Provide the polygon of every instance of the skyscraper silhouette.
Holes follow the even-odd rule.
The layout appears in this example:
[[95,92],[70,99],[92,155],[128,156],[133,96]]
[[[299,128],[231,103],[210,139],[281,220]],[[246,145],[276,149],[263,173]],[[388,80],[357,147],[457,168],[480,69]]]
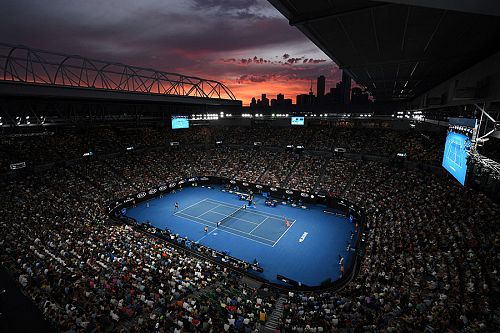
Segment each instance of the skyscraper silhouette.
[[325,94],[325,76],[322,75],[317,78],[317,96],[318,98],[322,98]]
[[351,81],[351,77],[344,71],[342,73],[342,82],[340,96],[340,100],[342,104],[349,104],[350,100]]

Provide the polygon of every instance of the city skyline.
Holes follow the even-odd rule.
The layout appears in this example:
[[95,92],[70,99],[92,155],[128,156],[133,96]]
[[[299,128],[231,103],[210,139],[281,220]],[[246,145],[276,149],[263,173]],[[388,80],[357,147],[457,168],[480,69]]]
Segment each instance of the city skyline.
[[[267,93],[260,93],[261,98],[253,96],[249,106],[252,108],[262,109],[278,107],[279,108],[286,108],[295,105],[313,105],[321,107],[330,106],[336,104],[362,104],[368,104],[371,98],[368,92],[354,82],[346,72],[342,71],[342,79],[338,81],[327,90],[326,79],[324,75],[317,76],[315,85],[311,79],[308,93],[302,92],[296,95],[294,104],[292,98],[285,98],[285,94],[278,93],[275,98],[268,98]],[[316,86],[315,94],[312,87]]]
[[262,94],[275,95],[282,93],[294,99],[297,95],[309,90],[310,82],[320,75],[325,75],[327,86],[333,86],[341,77],[338,67],[296,28],[290,26],[287,21],[274,7],[264,0],[193,0],[180,2],[176,1],[146,0],[139,2],[128,0],[102,2],[93,0],[83,2],[56,0],[44,3],[33,0],[7,0],[0,3],[3,18],[0,22],[0,29],[10,32],[0,38],[1,42],[25,45],[36,48],[117,62],[217,80],[227,85],[244,105],[249,105],[251,98]]

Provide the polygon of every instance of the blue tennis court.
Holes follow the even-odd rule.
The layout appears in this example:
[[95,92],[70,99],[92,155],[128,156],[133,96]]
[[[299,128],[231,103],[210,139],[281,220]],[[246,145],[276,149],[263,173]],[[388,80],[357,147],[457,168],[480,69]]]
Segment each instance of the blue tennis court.
[[[240,200],[237,195],[226,192],[216,187],[190,187],[155,198],[128,209],[126,215],[135,219],[139,222],[149,221],[152,225],[162,229],[168,228],[174,233],[208,247],[248,262],[258,261],[264,272],[255,274],[278,284],[277,273],[310,286],[318,285],[328,279],[335,280],[340,278],[339,255],[343,256],[347,266],[352,259],[351,252],[347,250],[347,246],[351,241],[350,237],[355,228],[348,218],[324,213],[325,207],[313,205],[305,209],[282,205],[275,207],[264,206],[264,197],[255,196],[256,207],[241,208],[245,202]],[[179,208],[175,209],[175,202],[179,202]],[[285,223],[285,216],[289,223],[289,228]],[[209,231],[204,231],[206,225]]]
[[[217,227],[229,233],[266,245],[274,247],[287,231],[289,229],[286,225],[283,217],[264,212],[260,212],[251,207],[244,209],[240,206],[230,204],[208,198],[206,198],[198,202],[179,211],[173,214],[195,222],[213,227]],[[296,220],[289,220],[291,227]],[[198,241],[202,240],[205,236]]]

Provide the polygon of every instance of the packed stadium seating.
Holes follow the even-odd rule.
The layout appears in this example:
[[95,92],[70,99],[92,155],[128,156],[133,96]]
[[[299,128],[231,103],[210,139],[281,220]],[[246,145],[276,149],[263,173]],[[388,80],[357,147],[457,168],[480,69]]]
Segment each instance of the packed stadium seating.
[[[10,163],[24,161],[31,165],[38,165],[81,158],[84,153],[91,152],[95,155],[122,153],[129,147],[136,149],[157,147],[167,145],[171,142],[178,142],[182,145],[213,144],[217,141],[221,141],[226,145],[244,145],[251,146],[257,141],[265,147],[277,147],[282,148],[287,145],[302,145],[311,150],[328,151],[340,147],[352,153],[363,153],[381,156],[392,156],[401,151],[406,152],[409,160],[422,161],[433,164],[439,164],[444,146],[444,133],[439,132],[399,131],[382,128],[308,127],[302,128],[233,127],[196,127],[188,131],[174,132],[161,128],[152,127],[128,128],[124,129],[108,127],[86,130],[62,130],[46,131],[44,135],[14,137],[4,136],[0,152],[1,172],[7,171]],[[497,147],[491,145],[485,154],[493,158],[499,158]]]
[[[278,329],[282,332],[484,332],[495,331],[500,323],[498,310],[499,252],[498,204],[479,192],[459,186],[448,178],[417,169],[411,170],[394,165],[390,159],[375,161],[354,160],[332,154],[332,147],[343,147],[352,152],[389,157],[401,150],[407,151],[410,160],[437,164],[443,147],[438,135],[383,129],[313,128],[252,129],[223,127],[219,128],[200,128],[174,133],[160,129],[116,130],[105,128],[82,132],[63,132],[41,137],[10,138],[0,154],[4,173],[11,162],[25,161],[30,166],[58,162],[52,166],[4,176],[1,182],[5,199],[0,201],[0,260],[51,322],[62,332],[262,332],[265,318],[273,312],[278,299],[283,298],[284,306]],[[113,222],[106,215],[106,205],[113,199],[193,175],[213,175],[344,197],[362,207],[367,214],[366,241],[359,274],[341,291],[299,292],[282,292],[270,286],[255,288],[245,284],[242,274],[124,225]],[[295,154],[285,151],[285,144],[303,144],[314,151]],[[95,151],[94,156],[82,158],[82,151]],[[261,148],[250,147],[255,140],[263,143]],[[218,147],[211,144],[220,139],[224,143]],[[170,141],[180,142],[181,146],[169,146]]]

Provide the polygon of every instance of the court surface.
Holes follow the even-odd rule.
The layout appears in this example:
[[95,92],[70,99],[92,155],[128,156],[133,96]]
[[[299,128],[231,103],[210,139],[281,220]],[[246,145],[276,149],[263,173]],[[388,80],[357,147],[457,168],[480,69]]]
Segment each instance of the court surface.
[[[241,205],[234,205],[208,198],[206,198],[198,202],[174,213],[175,216],[182,217],[194,222],[210,226],[214,228],[221,222],[221,224],[218,228],[228,233],[236,235],[266,245],[274,247],[289,229],[285,223],[285,217],[271,214],[266,212],[262,212],[252,207],[243,209]],[[288,219],[291,228],[296,221]],[[207,234],[197,241],[201,241]]]
[[461,156],[463,150],[461,146],[461,143],[457,141],[451,140],[449,144],[449,148],[447,154],[447,158],[448,160],[459,168],[463,167],[462,166],[462,160]]
[[[139,222],[148,222],[161,229],[167,228],[181,236],[248,262],[258,261],[264,272],[256,274],[277,284],[276,274],[280,274],[309,286],[315,286],[328,279],[335,280],[341,276],[337,256],[342,255],[347,266],[352,259],[351,252],[347,252],[347,245],[350,241],[350,235],[354,230],[354,225],[346,218],[324,213],[325,207],[313,206],[306,210],[283,205],[268,207],[264,205],[264,198],[256,196],[257,207],[248,207],[244,210],[239,210],[245,202],[239,200],[235,194],[221,191],[219,188],[189,187],[140,204],[127,210],[126,215],[135,219]],[[291,226],[286,227],[285,216]],[[179,208],[175,209],[175,202],[179,202]],[[209,232],[203,231],[206,225]],[[222,221],[221,226],[216,225]]]

